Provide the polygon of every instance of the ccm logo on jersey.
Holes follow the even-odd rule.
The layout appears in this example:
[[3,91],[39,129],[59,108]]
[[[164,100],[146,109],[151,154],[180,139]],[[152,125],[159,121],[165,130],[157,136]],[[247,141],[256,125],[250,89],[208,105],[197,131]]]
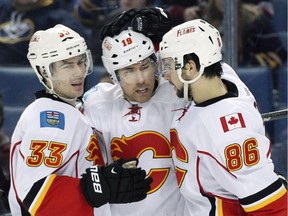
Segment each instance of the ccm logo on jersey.
[[98,170],[98,166],[94,166],[94,167],[90,169],[91,174],[91,178],[93,182],[93,184],[94,192],[98,193],[102,193],[102,187],[101,187],[99,175]]

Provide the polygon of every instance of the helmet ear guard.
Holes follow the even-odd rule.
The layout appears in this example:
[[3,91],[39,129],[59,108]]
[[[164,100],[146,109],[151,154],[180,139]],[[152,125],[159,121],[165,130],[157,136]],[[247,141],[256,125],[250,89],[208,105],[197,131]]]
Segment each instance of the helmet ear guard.
[[116,75],[117,70],[121,69],[136,63],[150,56],[151,56],[154,61],[157,60],[155,53],[153,44],[151,40],[143,34],[135,32],[130,28],[127,30],[123,30],[120,34],[113,37],[108,36],[104,38],[102,45],[103,54],[102,59],[103,64],[107,71],[111,76],[114,83],[118,83],[117,74]]
[[49,81],[52,75],[51,66],[52,63],[70,58],[84,54],[85,54],[86,58],[86,73],[88,74],[93,71],[93,63],[92,59],[91,54],[83,37],[81,37],[78,33],[67,27],[63,25],[59,24],[51,28],[46,30],[42,30],[36,31],[33,35],[30,40],[27,57],[39,80],[45,87],[51,91],[53,91],[53,86],[51,90],[44,81],[44,78]]

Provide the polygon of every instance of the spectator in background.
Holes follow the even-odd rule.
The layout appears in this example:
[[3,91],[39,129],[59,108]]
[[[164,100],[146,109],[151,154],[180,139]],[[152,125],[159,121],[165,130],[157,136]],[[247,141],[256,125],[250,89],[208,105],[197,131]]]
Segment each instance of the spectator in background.
[[46,29],[54,26],[57,24],[63,24],[80,33],[86,40],[88,44],[91,38],[90,30],[86,29],[82,24],[71,15],[68,10],[64,9],[61,0],[1,0],[0,5],[0,64],[11,65],[15,66],[15,64],[20,65],[25,65],[29,66],[29,63],[26,57],[28,48],[29,41],[34,32],[40,29]]
[[270,0],[264,0],[266,1],[260,0],[242,0],[243,3],[248,3],[257,4],[263,2],[270,2]]
[[0,185],[0,215],[4,215],[10,212],[7,196],[8,194],[7,192],[9,188],[9,181],[5,179],[9,179],[9,159],[10,143],[10,139],[5,133],[2,129],[2,128],[4,121],[4,107],[1,94],[0,95],[0,170],[0,180],[1,184]]
[[0,94],[0,166],[1,166],[6,177],[10,176],[9,175],[9,159],[10,143],[10,139],[5,133],[2,129],[2,128],[4,121],[4,106],[2,101],[2,97]]
[[[241,66],[253,66],[257,65],[262,66],[267,66],[271,69],[274,70],[287,61],[287,50],[278,36],[273,26],[271,18],[273,14],[272,10],[269,11],[267,7],[263,7],[263,2],[260,4],[243,3],[239,0],[237,8],[238,8],[238,64]],[[194,6],[186,9],[186,12],[189,8],[190,13],[184,14],[184,21],[200,18],[206,20],[218,29],[223,37],[225,37],[223,30],[224,7],[224,0],[209,0],[208,2],[202,1],[202,5]],[[173,14],[171,14],[172,18]]]
[[[287,51],[278,37],[273,27],[271,17],[268,16],[258,5],[246,3],[242,3],[238,0],[238,64],[243,66],[258,65],[263,66],[268,65],[271,69],[275,69],[284,63],[282,62],[287,60]],[[206,12],[203,14],[204,20],[205,19],[217,28],[218,28],[223,36],[223,28],[224,0],[210,0],[207,6]]]
[[113,20],[116,16],[120,14],[124,11],[133,8],[139,9],[150,6],[154,4],[154,0],[118,0],[120,1],[112,0],[80,0],[79,4],[75,6],[73,15],[79,20],[87,27],[91,28],[92,30],[93,43],[91,47],[92,54],[93,56],[93,60],[96,65],[102,65],[101,55],[102,55],[101,51],[102,49],[101,47],[102,43],[99,36],[100,29],[106,24]]
[[203,1],[191,0],[193,1],[181,1],[169,0],[165,0],[167,1],[163,1],[163,5],[162,8],[165,8],[171,19],[172,25],[175,26],[180,24],[190,19],[191,16],[193,18],[198,16],[197,14],[199,10],[199,8]]
[[63,1],[59,1],[62,5],[62,7],[70,12],[70,13],[73,12],[75,5],[76,5],[78,4],[80,0],[61,0]]
[[159,4],[162,4],[158,6],[173,5],[174,5],[178,4],[184,7],[188,7],[193,5],[197,5],[195,4],[199,3],[199,0],[180,0],[182,1],[176,0],[158,0],[157,2],[157,0],[155,1]]

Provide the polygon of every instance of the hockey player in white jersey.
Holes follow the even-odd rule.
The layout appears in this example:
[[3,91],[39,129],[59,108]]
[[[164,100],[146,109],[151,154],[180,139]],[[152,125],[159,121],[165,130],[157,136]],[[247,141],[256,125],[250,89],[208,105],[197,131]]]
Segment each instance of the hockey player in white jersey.
[[100,83],[93,88],[84,95],[84,113],[91,122],[91,124],[101,132],[107,145],[107,152],[113,161],[120,158],[125,159],[132,157],[138,158],[140,167],[145,169],[149,177],[153,178],[150,190],[145,200],[136,203],[116,205],[111,205],[111,209],[113,216],[123,215],[130,216],[155,216],[153,215],[170,216],[179,215],[176,209],[179,204],[180,194],[177,184],[174,167],[172,163],[171,155],[170,136],[170,126],[176,106],[179,101],[174,92],[174,90],[168,82],[160,78],[156,65],[157,61],[152,41],[144,35],[134,31],[129,28],[112,37],[108,36],[104,39],[102,44],[103,52],[102,60],[105,67],[113,79],[114,85],[109,83]]
[[175,115],[171,129],[171,143],[175,150],[175,165],[177,169],[177,178],[181,193],[185,198],[184,216],[193,215],[237,216],[246,215],[265,215],[282,216],[287,215],[287,191],[275,172],[273,163],[270,157],[270,140],[266,137],[262,118],[258,110],[254,97],[228,64],[221,63],[222,57],[221,51],[222,43],[218,30],[205,21],[199,19],[186,22],[177,26],[164,35],[159,49],[165,78],[175,87],[178,96],[186,98],[189,102],[185,104],[179,115]]
[[45,86],[45,90],[36,93],[36,100],[25,109],[19,120],[12,136],[10,155],[10,166],[11,186],[9,194],[9,202],[12,215],[48,215],[59,216],[100,215],[107,216],[111,215],[109,203],[128,203],[144,199],[149,189],[150,178],[145,178],[146,172],[136,167],[138,159],[123,161],[119,160],[112,164],[105,166],[96,135],[82,113],[77,107],[82,104],[79,98],[83,94],[85,77],[91,72],[93,67],[90,54],[85,41],[78,33],[62,25],[57,25],[51,29],[36,31],[30,40],[28,58],[41,83]]

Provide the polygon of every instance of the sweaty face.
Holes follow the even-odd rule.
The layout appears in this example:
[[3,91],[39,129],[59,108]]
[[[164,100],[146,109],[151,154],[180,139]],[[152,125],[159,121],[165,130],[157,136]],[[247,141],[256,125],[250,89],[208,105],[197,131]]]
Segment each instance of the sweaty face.
[[150,59],[151,58],[147,58],[139,62],[118,70],[117,73],[120,85],[126,98],[130,101],[141,103],[147,102],[152,96],[154,88],[155,82],[155,71],[156,69],[155,62]]
[[52,74],[51,79],[54,90],[60,97],[65,97],[63,98],[71,99],[76,98],[82,96],[82,95],[84,91],[84,80],[86,76],[86,67],[85,63],[86,61],[86,57],[84,54],[79,56],[74,57],[64,60],[56,62],[52,64]]

